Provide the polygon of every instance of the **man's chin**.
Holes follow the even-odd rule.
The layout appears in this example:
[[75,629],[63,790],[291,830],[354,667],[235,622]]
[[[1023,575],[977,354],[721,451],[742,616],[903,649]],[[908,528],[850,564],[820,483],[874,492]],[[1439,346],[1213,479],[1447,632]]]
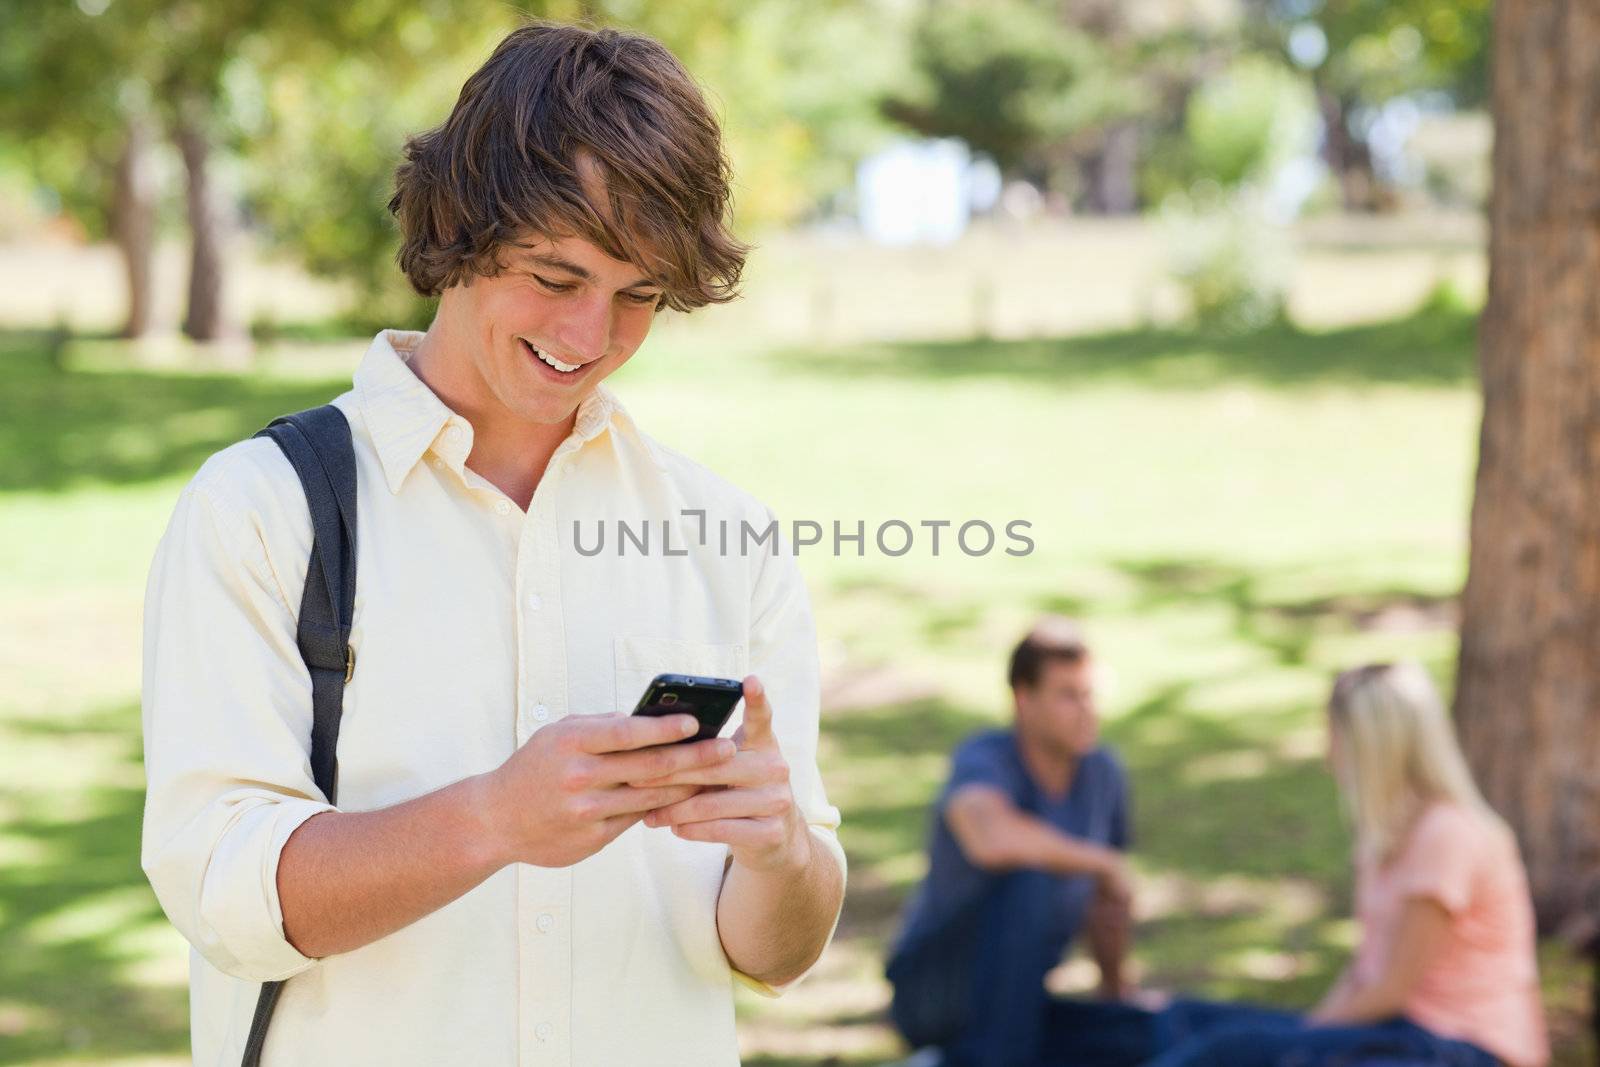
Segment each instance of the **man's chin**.
[[583,401],[590,393],[589,392],[573,397],[541,397],[521,405],[516,409],[519,419],[527,425],[559,426],[570,422]]

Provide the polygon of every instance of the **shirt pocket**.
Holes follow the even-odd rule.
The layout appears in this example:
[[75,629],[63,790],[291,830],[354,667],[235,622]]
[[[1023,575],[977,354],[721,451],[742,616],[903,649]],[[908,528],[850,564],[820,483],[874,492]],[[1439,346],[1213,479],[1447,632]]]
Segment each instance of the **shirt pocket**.
[[[744,645],[705,642],[637,635],[616,635],[613,640],[614,656],[615,699],[613,706],[623,713],[632,713],[652,679],[661,674],[684,674],[739,679],[746,673],[746,649]],[[736,711],[731,728],[742,718],[742,711]]]

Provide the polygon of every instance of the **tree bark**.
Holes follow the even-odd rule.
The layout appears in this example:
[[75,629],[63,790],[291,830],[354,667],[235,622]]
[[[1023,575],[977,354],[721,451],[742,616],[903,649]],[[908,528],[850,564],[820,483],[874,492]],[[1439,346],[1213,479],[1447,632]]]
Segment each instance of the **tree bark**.
[[1084,162],[1086,207],[1090,213],[1105,215],[1132,215],[1138,208],[1137,176],[1141,139],[1139,127],[1130,121],[1113,125],[1106,130],[1098,150]]
[[1317,97],[1318,107],[1324,126],[1323,158],[1338,180],[1343,210],[1353,213],[1368,213],[1376,210],[1379,205],[1376,174],[1373,165],[1370,147],[1352,133],[1349,127],[1349,110],[1345,100],[1332,91],[1318,88]]
[[175,129],[175,138],[184,162],[187,179],[187,211],[192,239],[192,247],[187,310],[182,331],[193,340],[209,341],[233,338],[237,333],[227,318],[226,295],[226,246],[231,226],[227,206],[214,185],[211,163],[212,144],[208,121],[209,113],[202,107],[188,106],[181,109]]
[[150,119],[140,112],[128,117],[125,144],[116,168],[112,212],[113,237],[122,257],[127,285],[127,312],[120,336],[130,339],[140,338],[148,332],[151,322],[157,190],[151,155],[154,133]]
[[1600,7],[1591,0],[1501,0],[1495,6],[1492,103],[1496,134],[1490,214],[1491,274],[1479,341],[1484,404],[1454,712],[1469,756],[1489,800],[1518,831],[1543,931],[1572,930],[1600,882],[1600,137]]

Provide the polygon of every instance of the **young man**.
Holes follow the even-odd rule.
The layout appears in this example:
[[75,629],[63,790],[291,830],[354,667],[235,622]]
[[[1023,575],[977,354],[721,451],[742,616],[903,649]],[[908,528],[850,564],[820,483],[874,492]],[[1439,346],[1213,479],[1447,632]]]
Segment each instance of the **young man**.
[[1008,671],[1015,709],[1014,729],[984,730],[964,741],[953,754],[951,776],[934,804],[928,875],[911,900],[885,970],[894,987],[892,1020],[912,1047],[939,1046],[949,1067],[1018,1067],[1048,1062],[1095,1062],[1094,1035],[1077,1033],[1072,1002],[1050,998],[1043,979],[1082,928],[1101,972],[1100,996],[1116,1001],[1129,990],[1123,971],[1129,938],[1129,881],[1123,853],[1130,839],[1128,786],[1121,766],[1109,750],[1099,745],[1091,657],[1078,625],[1063,617],[1043,618],[1015,648]]
[[[296,620],[312,542],[308,508],[294,469],[272,441],[253,438],[214,455],[184,491],[153,565],[147,599],[144,711],[148,784],[142,864],[168,915],[191,943],[192,1038],[197,1064],[239,1064],[262,982],[284,980],[261,1064],[736,1065],[733,978],[772,996],[814,966],[839,920],[846,866],[816,763],[818,676],[813,619],[792,554],[728,551],[694,532],[711,518],[764,529],[773,517],[759,502],[640,432],[602,381],[635,353],[661,306],[688,309],[732,299],[745,250],[724,229],[729,177],[717,125],[689,74],[654,40],[612,31],[534,23],[511,34],[466,84],[446,123],[408,143],[391,204],[405,239],[399,262],[415,288],[440,300],[427,333],[381,332],[337,404],[351,424],[359,476],[359,577],[338,759],[337,807],[316,787],[308,765],[312,686],[296,644]],[[634,718],[626,714],[658,672],[745,677],[743,721],[733,738],[682,744],[690,717]],[[576,552],[575,523],[672,525],[671,553]]]

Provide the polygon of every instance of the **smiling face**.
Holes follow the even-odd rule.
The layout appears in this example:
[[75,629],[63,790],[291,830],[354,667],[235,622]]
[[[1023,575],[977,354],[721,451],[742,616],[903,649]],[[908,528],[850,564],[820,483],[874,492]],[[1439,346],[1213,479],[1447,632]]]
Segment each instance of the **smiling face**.
[[473,423],[475,461],[507,471],[515,458],[558,441],[582,402],[639,348],[659,306],[685,312],[734,299],[748,249],[728,229],[731,173],[717,120],[693,78],[660,42],[630,32],[533,21],[510,32],[466,82],[444,123],[406,139],[388,206],[401,230],[399,264],[416,293],[441,301],[432,324],[411,359],[412,368],[450,407]]
[[654,319],[662,291],[633,264],[613,258],[582,237],[536,238],[502,250],[503,271],[493,276],[476,276],[443,292],[438,312],[460,344],[460,358],[450,372],[452,391],[474,418],[498,425],[560,425],[572,419],[579,405],[603,380],[625,363],[641,345]]

